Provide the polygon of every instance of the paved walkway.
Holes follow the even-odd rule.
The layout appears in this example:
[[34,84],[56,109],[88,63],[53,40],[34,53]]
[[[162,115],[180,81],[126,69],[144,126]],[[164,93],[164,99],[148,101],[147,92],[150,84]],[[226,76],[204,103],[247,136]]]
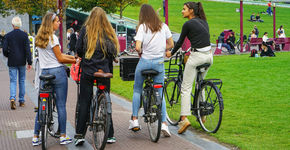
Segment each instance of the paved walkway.
[[[33,88],[34,71],[29,72],[27,73],[26,90],[25,100],[26,99],[25,107],[20,107],[17,101],[17,110],[10,110],[9,91],[9,79],[8,70],[6,65],[6,61],[1,52],[0,57],[0,102],[0,149],[11,150],[22,150],[41,149],[41,146],[32,147],[31,140],[33,133],[35,113],[33,108],[36,106],[37,98],[37,93]],[[114,144],[107,144],[106,149],[111,150],[145,150],[150,149],[155,150],[174,150],[178,149],[187,150],[197,150],[204,149],[208,150],[227,149],[227,148],[206,139],[200,138],[199,136],[188,131],[182,135],[177,135],[177,127],[169,126],[173,136],[169,138],[161,137],[158,143],[152,143],[149,138],[148,131],[145,124],[140,123],[143,128],[140,132],[134,133],[128,130],[129,121],[131,110],[131,103],[124,100],[115,95],[112,95],[113,107],[113,116],[116,140],[118,141]],[[67,116],[68,120],[67,127],[67,134],[73,138],[74,132],[74,116],[76,100],[76,84],[69,78],[69,84],[67,104]],[[49,136],[48,139],[48,149],[58,149],[56,150],[75,149],[79,150],[86,149],[92,149],[91,132],[87,132],[87,135],[85,145],[81,147],[76,147],[72,144],[64,146],[59,145],[59,140]]]

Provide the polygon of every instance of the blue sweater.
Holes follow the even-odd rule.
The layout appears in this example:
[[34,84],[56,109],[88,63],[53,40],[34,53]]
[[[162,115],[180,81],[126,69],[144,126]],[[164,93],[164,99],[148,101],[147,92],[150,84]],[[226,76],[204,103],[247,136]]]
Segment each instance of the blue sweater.
[[3,51],[4,56],[8,57],[8,65],[9,67],[22,66],[26,65],[26,61],[30,66],[32,64],[30,48],[28,36],[27,34],[19,29],[14,29],[14,30],[6,34],[4,38]]

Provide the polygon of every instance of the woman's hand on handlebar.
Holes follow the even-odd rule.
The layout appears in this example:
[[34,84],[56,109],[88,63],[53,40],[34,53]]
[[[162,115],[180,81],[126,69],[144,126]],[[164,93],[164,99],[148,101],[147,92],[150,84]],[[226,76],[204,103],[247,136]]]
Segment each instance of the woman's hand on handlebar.
[[172,56],[171,51],[166,51],[166,57],[169,58]]

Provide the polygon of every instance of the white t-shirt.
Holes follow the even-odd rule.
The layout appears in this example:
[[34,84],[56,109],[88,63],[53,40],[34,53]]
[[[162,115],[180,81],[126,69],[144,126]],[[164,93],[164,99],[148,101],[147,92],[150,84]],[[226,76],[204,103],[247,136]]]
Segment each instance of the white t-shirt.
[[[279,38],[285,38],[286,37],[284,29],[279,30],[281,29],[279,29],[275,32],[277,32]],[[280,36],[278,32],[282,32],[280,34]]]
[[58,45],[59,45],[59,41],[56,35],[53,35],[53,40],[52,42],[50,38],[49,41],[49,42],[46,48],[44,49],[37,47],[39,55],[39,60],[40,68],[42,69],[49,68],[53,68],[58,67],[64,65],[60,63],[59,63],[53,51],[53,47],[54,47]]
[[[164,57],[166,48],[166,40],[172,37],[172,35],[167,25],[163,23],[160,31],[155,33],[152,33],[149,27],[146,34],[146,29],[145,24],[141,24],[139,27],[136,35],[135,38],[136,41],[140,41],[143,43],[142,46],[142,58],[149,59],[159,58]],[[150,39],[152,41],[149,43]]]
[[264,35],[262,38],[263,42],[267,42],[268,38],[269,40],[268,36]]

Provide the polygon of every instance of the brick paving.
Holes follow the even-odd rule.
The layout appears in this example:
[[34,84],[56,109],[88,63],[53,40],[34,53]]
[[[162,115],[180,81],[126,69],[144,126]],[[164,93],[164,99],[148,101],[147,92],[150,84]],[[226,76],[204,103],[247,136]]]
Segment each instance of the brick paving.
[[[16,132],[26,130],[33,130],[35,116],[34,109],[36,102],[36,92],[33,88],[34,71],[28,72],[26,76],[26,94],[25,98],[26,100],[25,107],[20,107],[17,101],[17,110],[10,110],[9,91],[9,74],[2,55],[0,57],[0,98],[0,149],[7,150],[28,150],[41,149],[41,146],[33,147],[31,143],[32,133],[25,138],[17,138]],[[107,144],[106,149],[111,150],[145,150],[149,149],[156,150],[154,149],[163,150],[161,149],[172,150],[180,149],[187,150],[195,150],[204,149],[202,145],[193,144],[198,142],[190,141],[174,134],[169,138],[161,137],[158,143],[151,142],[146,125],[141,122],[142,130],[135,133],[128,130],[129,120],[131,113],[132,112],[120,104],[115,103],[113,99],[113,116],[115,132],[115,136],[118,141],[114,144]],[[69,83],[67,105],[67,134],[73,137],[74,133],[74,116],[76,101],[76,91],[77,87],[74,81],[69,79]],[[59,145],[59,140],[49,136],[48,139],[48,149],[62,150],[69,149],[92,149],[92,139],[91,134],[88,130],[86,138],[87,141],[85,147],[76,147],[72,144],[65,146]]]

